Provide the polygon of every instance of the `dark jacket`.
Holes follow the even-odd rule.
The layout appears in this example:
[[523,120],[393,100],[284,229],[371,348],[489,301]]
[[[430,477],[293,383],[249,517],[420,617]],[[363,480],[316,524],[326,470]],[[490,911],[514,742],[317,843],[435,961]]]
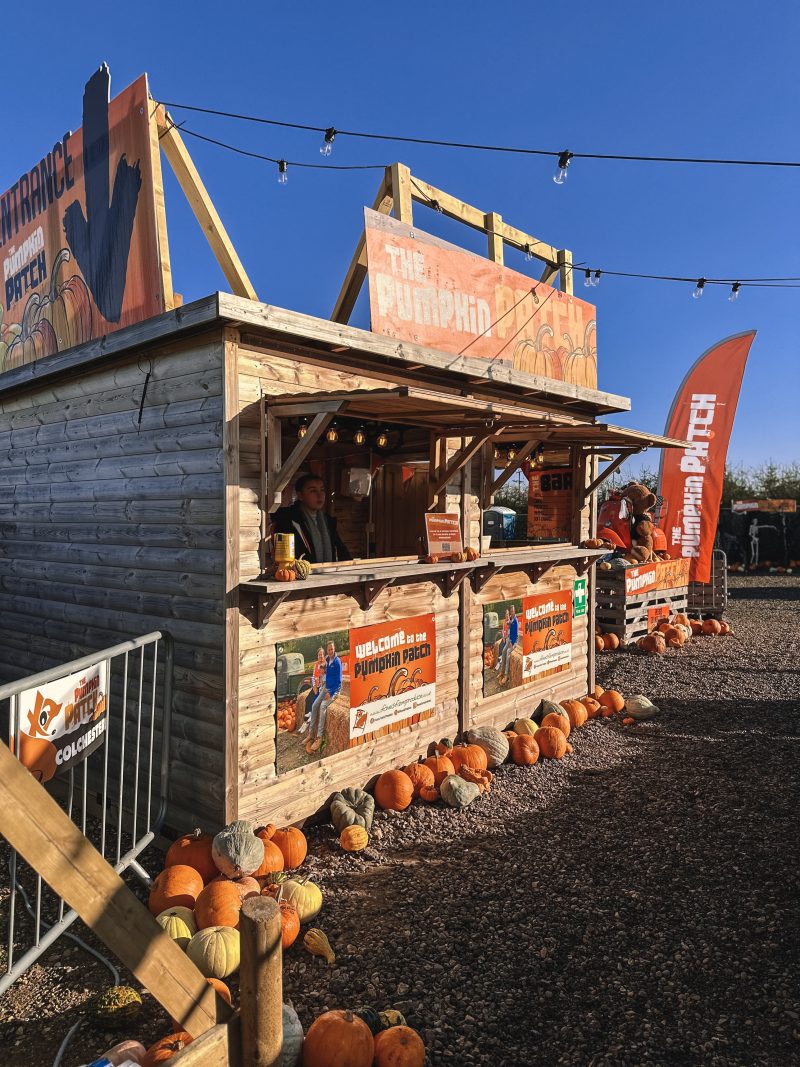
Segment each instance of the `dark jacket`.
[[[321,562],[315,558],[313,544],[305,514],[298,501],[289,506],[279,508],[273,517],[273,530],[278,533],[293,533],[295,537],[295,552],[297,556],[304,556],[311,563]],[[322,518],[327,524],[335,561],[351,560],[351,554],[338,535],[336,520],[322,512]]]

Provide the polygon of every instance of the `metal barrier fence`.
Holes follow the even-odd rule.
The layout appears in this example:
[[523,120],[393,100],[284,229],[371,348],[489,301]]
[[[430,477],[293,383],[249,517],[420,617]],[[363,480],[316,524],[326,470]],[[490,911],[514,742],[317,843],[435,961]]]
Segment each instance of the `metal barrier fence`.
[[[136,860],[162,826],[167,807],[173,667],[173,644],[169,634],[153,632],[0,687],[0,723],[7,721],[7,734],[3,739],[20,758],[30,739],[22,728],[23,720],[33,713],[23,706],[23,694],[92,668],[104,669],[106,678],[104,740],[78,763],[47,781],[46,788],[119,874],[129,868],[147,885],[151,879]],[[77,916],[12,849],[0,841],[8,857],[9,884],[0,887],[4,901],[0,939],[7,951],[0,949],[0,995],[76,920]],[[7,702],[7,718],[1,713]]]
[[727,555],[720,549],[714,549],[712,555],[710,583],[690,582],[688,588],[688,602],[687,609],[690,613],[721,617],[726,609],[728,598],[727,569]]

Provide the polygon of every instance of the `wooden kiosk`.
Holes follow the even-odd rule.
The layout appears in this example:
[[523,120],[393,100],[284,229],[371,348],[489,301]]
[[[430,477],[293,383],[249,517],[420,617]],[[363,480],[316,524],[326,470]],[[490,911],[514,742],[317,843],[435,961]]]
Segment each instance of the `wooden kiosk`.
[[[413,761],[433,741],[488,722],[502,726],[547,698],[583,695],[593,684],[593,562],[600,553],[580,546],[590,534],[599,455],[622,458],[644,448],[683,444],[598,422],[599,417],[629,409],[629,400],[469,353],[458,354],[346,325],[366,270],[363,241],[357,250],[331,322],[258,302],[217,218],[211,239],[237,295],[217,293],[0,374],[0,589],[0,679],[9,680],[156,628],[174,635],[175,662],[170,825],[218,825],[238,817],[287,824],[309,817],[341,786],[366,784],[381,770]],[[280,649],[289,643],[409,621],[427,620],[432,663],[426,665],[431,706],[349,739],[291,767],[281,763],[277,720]],[[457,514],[464,545],[481,546],[483,513],[512,474],[530,459],[569,473],[569,525],[559,537],[487,549],[475,560],[420,563],[419,537],[425,511]],[[317,567],[304,582],[282,583],[270,579],[270,515],[291,497],[294,476],[309,466],[325,478],[340,531],[355,560]],[[496,693],[486,679],[488,608],[531,598],[533,617],[568,603],[557,664]],[[388,169],[375,208],[408,224],[414,199],[486,232],[492,260],[501,263],[504,243],[529,250],[544,263],[543,284],[558,278],[565,299],[572,295],[571,257],[436,189],[398,165]],[[177,173],[205,227],[212,211],[198,178],[181,158],[180,139],[173,127],[169,136]],[[356,466],[373,474],[373,491],[366,496],[349,495],[340,474]],[[572,611],[574,584],[584,574],[590,581],[585,615]],[[294,650],[294,662],[307,673],[309,661]]]

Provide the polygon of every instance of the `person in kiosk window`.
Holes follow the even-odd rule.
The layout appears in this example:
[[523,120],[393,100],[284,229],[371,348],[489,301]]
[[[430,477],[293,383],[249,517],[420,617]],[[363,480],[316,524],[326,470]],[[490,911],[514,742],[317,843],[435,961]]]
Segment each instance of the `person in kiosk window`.
[[313,700],[309,738],[305,746],[308,753],[313,753],[319,749],[323,741],[328,707],[331,702],[342,689],[343,665],[336,651],[334,643],[330,641],[327,646],[326,664],[324,680],[318,696]]
[[512,651],[518,642],[519,632],[519,623],[515,612],[515,608],[512,604],[509,609],[510,614],[507,640],[501,658],[500,674],[498,681],[500,685],[505,685],[508,679],[509,660]]
[[295,535],[295,552],[297,556],[304,556],[311,563],[322,563],[349,560],[353,557],[338,535],[336,521],[325,513],[326,490],[323,480],[318,476],[306,473],[296,480],[294,487],[296,499],[292,505],[278,508],[273,521],[273,531],[279,533],[291,533]]

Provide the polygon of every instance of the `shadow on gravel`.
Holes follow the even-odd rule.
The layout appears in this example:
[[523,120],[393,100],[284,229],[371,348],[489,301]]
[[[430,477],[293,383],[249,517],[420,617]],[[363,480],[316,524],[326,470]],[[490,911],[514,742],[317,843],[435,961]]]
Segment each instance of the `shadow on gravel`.
[[778,600],[795,601],[800,599],[800,585],[796,586],[765,586],[729,588],[729,600]]

